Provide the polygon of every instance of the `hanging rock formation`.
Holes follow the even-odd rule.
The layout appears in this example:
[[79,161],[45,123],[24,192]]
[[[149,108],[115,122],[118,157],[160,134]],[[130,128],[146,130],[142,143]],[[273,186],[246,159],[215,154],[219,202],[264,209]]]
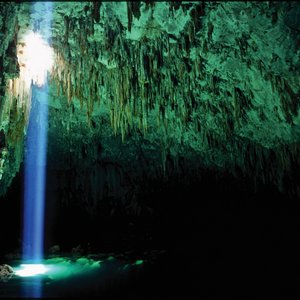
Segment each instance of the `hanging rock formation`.
[[1,3],[0,8],[0,81],[0,194],[4,193],[15,175],[19,170],[23,155],[23,142],[25,126],[26,126],[24,108],[13,84],[13,79],[18,77],[19,69],[17,54],[17,39],[19,27],[18,22],[18,8],[17,4],[11,3]]
[[[239,178],[245,178],[255,186],[261,184],[275,185],[282,192],[292,197],[300,197],[299,165],[300,161],[300,104],[300,25],[299,21],[300,5],[296,2],[145,2],[53,2],[52,45],[55,51],[55,65],[50,78],[50,106],[48,164],[50,169],[61,174],[59,185],[63,200],[71,197],[62,194],[68,190],[78,194],[92,211],[98,200],[103,197],[122,199],[132,198],[140,178],[167,178],[173,174],[185,177],[201,174],[201,170],[210,169],[217,173],[227,172]],[[4,94],[8,79],[16,76],[18,69],[16,62],[16,37],[19,29],[36,28],[42,21],[42,11],[35,11],[29,14],[29,3],[21,5],[11,4],[1,4],[2,13],[0,21],[1,35],[0,63],[5,72],[0,79],[1,93],[1,192],[5,191],[23,159],[21,148],[26,120],[18,108],[18,97],[8,105],[5,99],[11,99],[9,90]],[[8,149],[9,157],[5,158],[4,149]]]

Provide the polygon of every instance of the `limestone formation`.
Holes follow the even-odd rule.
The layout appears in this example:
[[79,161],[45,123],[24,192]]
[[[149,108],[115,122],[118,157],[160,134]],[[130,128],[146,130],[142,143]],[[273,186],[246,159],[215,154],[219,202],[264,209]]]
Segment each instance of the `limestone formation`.
[[[278,187],[280,191],[292,197],[300,197],[299,165],[300,117],[299,111],[300,95],[300,32],[299,17],[300,7],[298,2],[197,2],[193,1],[172,2],[53,2],[52,39],[55,56],[54,69],[49,76],[50,83],[49,144],[48,152],[49,168],[61,174],[60,182],[62,194],[71,184],[75,193],[79,193],[91,213],[102,194],[125,201],[135,193],[137,178],[167,177],[173,172],[180,174],[187,172],[199,174],[203,169],[212,169],[218,172],[228,172],[239,178],[244,177],[254,184],[270,184]],[[2,3],[0,18],[0,66],[3,71],[0,76],[0,128],[1,132],[0,151],[1,193],[5,192],[22,161],[24,136],[30,102],[24,102],[21,95],[11,87],[18,74],[16,51],[18,44],[27,30],[37,28],[43,21],[43,9],[30,11],[30,4]],[[127,204],[137,210],[143,209],[134,201]],[[89,185],[94,186],[88,196],[83,192]],[[73,173],[72,182],[68,182],[68,170]],[[127,172],[133,174],[130,179],[126,179]],[[79,181],[84,176],[85,181]]]

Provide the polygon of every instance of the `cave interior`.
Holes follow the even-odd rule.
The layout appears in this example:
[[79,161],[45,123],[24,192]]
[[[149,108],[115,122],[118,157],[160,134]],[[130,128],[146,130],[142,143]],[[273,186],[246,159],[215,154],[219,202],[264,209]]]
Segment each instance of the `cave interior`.
[[[300,6],[298,1],[251,1],[97,2],[54,2],[51,6],[50,45],[53,50],[53,66],[47,74],[48,116],[47,127],[44,251],[46,256],[58,248],[56,255],[76,255],[107,254],[117,259],[145,261],[145,271],[138,276],[130,275],[124,282],[109,286],[103,292],[142,297],[193,295],[211,297],[224,296],[252,296],[263,290],[267,295],[299,296],[300,266],[299,261],[300,197]],[[21,254],[26,143],[29,123],[41,121],[30,119],[34,96],[38,100],[44,87],[26,86],[22,80],[26,65],[19,60],[26,46],[24,38],[28,32],[43,32],[49,10],[42,2],[0,2],[0,263],[8,263]]]

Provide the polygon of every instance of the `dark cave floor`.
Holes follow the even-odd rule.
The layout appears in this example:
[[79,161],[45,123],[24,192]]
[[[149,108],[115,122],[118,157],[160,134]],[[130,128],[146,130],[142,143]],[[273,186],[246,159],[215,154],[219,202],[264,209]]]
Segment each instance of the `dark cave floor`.
[[[279,296],[283,299],[298,299],[300,294],[300,265],[297,220],[291,216],[285,218],[281,215],[275,223],[266,218],[264,224],[258,223],[256,227],[252,224],[245,225],[249,220],[244,215],[244,222],[240,221],[234,224],[227,224],[216,216],[213,223],[199,223],[193,227],[173,222],[173,231],[164,229],[164,241],[158,239],[152,243],[139,243],[138,247],[128,250],[130,245],[137,245],[137,240],[128,240],[128,248],[118,247],[116,241],[110,241],[111,248],[116,250],[100,254],[78,253],[84,257],[96,259],[100,257],[104,262],[110,257],[114,258],[115,265],[108,265],[88,283],[80,277],[45,285],[49,297],[83,297],[112,298],[117,299],[126,297],[140,299],[187,299],[191,298],[218,299],[222,297],[238,297],[242,299],[252,299],[263,296],[267,298]],[[0,296],[5,298],[11,293],[16,297],[16,281],[1,282]],[[121,269],[127,264],[133,264],[138,260],[144,260],[142,264],[123,274],[118,271],[117,264]],[[68,256],[72,259],[79,257],[72,253],[63,253],[62,256]],[[12,263],[5,255],[1,258],[1,263]],[[249,218],[253,217],[253,223],[257,216],[252,214]]]
[[[169,299],[217,299],[221,297],[247,299],[255,299],[262,296],[267,298],[280,296],[284,299],[296,299],[299,294],[299,273],[295,270],[296,262],[286,256],[284,264],[284,257],[267,253],[262,249],[258,256],[252,255],[250,251],[246,253],[237,248],[230,256],[220,259],[217,253],[223,249],[209,249],[201,246],[203,252],[197,252],[198,249],[165,251],[150,251],[146,254],[138,256],[144,262],[140,265],[135,265],[136,260],[120,253],[114,257],[101,255],[102,264],[100,270],[88,275],[83,273],[77,276],[56,280],[46,279],[42,280],[43,288],[43,297],[78,297],[83,298],[90,297],[116,299]],[[12,278],[7,282],[0,282],[0,298],[21,297],[24,286],[30,287],[33,278]],[[93,259],[97,260],[97,255],[92,255]]]
[[[257,297],[292,299],[299,299],[300,291],[300,249],[298,240],[300,228],[300,209],[297,199],[290,199],[284,196],[271,187],[265,187],[254,193],[244,192],[238,189],[231,188],[226,191],[205,184],[186,188],[167,188],[156,195],[162,205],[159,209],[160,214],[154,218],[129,218],[115,217],[97,218],[92,221],[83,215],[79,223],[77,214],[75,218],[72,210],[61,219],[57,219],[57,226],[60,230],[47,231],[51,233],[46,250],[50,245],[59,244],[62,251],[56,255],[74,257],[70,250],[77,245],[82,245],[83,251],[77,254],[87,258],[92,252],[104,259],[110,256],[114,257],[115,265],[107,266],[105,276],[101,273],[85,286],[79,277],[66,282],[56,282],[51,285],[52,292],[60,297],[134,298],[139,299],[183,299],[194,298],[215,299],[226,298],[253,299]],[[1,212],[7,212],[0,220],[1,247],[0,252],[0,264],[13,262],[17,257],[7,256],[19,246],[21,205],[15,199],[21,195],[13,194],[1,200]],[[16,281],[1,282],[0,296],[5,298],[16,290]],[[123,266],[128,263],[132,264],[137,260],[144,260],[143,264],[135,267],[125,274],[119,274],[115,266]]]

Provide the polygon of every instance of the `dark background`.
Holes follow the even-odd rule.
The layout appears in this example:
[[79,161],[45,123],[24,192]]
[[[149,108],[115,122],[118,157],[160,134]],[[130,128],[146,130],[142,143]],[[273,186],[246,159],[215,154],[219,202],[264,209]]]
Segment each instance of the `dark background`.
[[[299,271],[299,205],[296,199],[290,199],[280,193],[273,186],[259,186],[255,192],[246,180],[233,178],[229,175],[217,180],[214,173],[206,171],[201,181],[191,179],[189,184],[182,184],[179,177],[165,182],[145,182],[145,201],[152,202],[153,212],[151,216],[128,216],[120,210],[116,215],[112,216],[100,214],[92,217],[83,209],[77,205],[66,207],[57,205],[53,208],[51,201],[47,197],[45,250],[55,244],[59,244],[63,253],[71,252],[72,248],[80,244],[83,249],[83,254],[104,252],[118,254],[130,250],[137,254],[153,249],[166,250],[166,254],[159,258],[151,270],[146,273],[139,283],[128,283],[127,289],[134,291],[148,289],[147,295],[156,295],[160,289],[160,295],[220,295],[254,295],[263,290],[268,296],[270,293],[293,296],[298,292],[300,276]],[[7,194],[1,198],[0,209],[1,263],[5,263],[5,255],[16,250],[20,245],[22,234],[22,211],[23,175],[21,171],[13,182]]]

